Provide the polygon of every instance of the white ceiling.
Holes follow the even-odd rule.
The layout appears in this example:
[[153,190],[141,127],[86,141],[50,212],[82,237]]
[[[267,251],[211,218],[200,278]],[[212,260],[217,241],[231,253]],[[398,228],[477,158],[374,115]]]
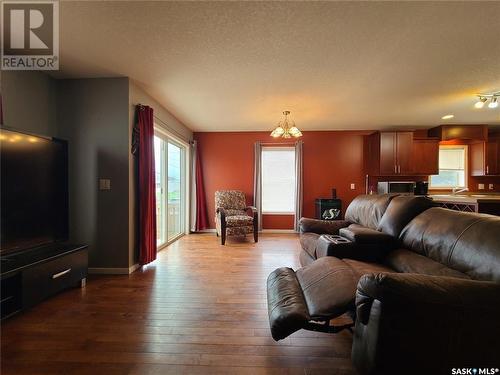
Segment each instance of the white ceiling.
[[65,2],[60,7],[61,71],[52,74],[57,77],[84,77],[127,76],[134,80],[191,129],[197,131],[225,131],[270,130],[280,118],[283,110],[290,110],[299,128],[305,130],[350,129],[377,129],[398,126],[420,127],[443,123],[441,116],[451,113],[455,115],[453,123],[477,123],[500,124],[500,110],[474,110],[475,93],[500,89],[500,41],[499,36],[500,2],[172,2]]

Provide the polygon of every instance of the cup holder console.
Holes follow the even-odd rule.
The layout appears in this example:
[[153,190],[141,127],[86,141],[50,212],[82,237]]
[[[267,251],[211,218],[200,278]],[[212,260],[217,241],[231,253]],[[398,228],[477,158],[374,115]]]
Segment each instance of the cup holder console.
[[321,236],[326,238],[325,239],[331,242],[336,243],[348,243],[352,242],[348,239],[344,237],[337,235],[325,235]]

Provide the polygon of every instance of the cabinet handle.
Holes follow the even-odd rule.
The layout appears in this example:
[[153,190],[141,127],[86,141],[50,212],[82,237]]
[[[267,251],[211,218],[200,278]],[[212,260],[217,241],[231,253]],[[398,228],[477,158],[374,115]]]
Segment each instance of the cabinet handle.
[[56,279],[62,276],[63,276],[71,271],[71,268],[68,269],[63,271],[55,274],[53,276],[52,274],[52,279]]
[[397,167],[398,166],[394,165],[394,173],[397,174]]
[[398,165],[398,172],[400,175],[401,171],[401,167],[402,166]]
[[487,164],[486,169],[486,174],[489,174],[489,167]]

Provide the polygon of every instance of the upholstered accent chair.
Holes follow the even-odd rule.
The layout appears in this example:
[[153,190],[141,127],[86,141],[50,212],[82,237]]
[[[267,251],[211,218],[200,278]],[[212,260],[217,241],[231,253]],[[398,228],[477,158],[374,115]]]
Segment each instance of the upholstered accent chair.
[[215,219],[217,236],[220,236],[222,245],[224,245],[226,240],[226,235],[245,235],[253,232],[255,242],[258,242],[258,218],[257,209],[252,206],[246,206],[245,194],[241,191],[233,190],[225,190],[223,191],[216,191],[215,196],[215,203],[216,213]]

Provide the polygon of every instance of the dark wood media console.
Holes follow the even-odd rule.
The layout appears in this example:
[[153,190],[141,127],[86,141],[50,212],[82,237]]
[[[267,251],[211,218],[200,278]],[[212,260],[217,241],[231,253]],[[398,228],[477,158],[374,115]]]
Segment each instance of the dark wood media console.
[[52,244],[1,256],[1,299],[0,303],[1,319],[4,319],[18,312],[28,308],[65,289],[78,286],[85,287],[88,268],[88,247],[84,245],[64,244]]

